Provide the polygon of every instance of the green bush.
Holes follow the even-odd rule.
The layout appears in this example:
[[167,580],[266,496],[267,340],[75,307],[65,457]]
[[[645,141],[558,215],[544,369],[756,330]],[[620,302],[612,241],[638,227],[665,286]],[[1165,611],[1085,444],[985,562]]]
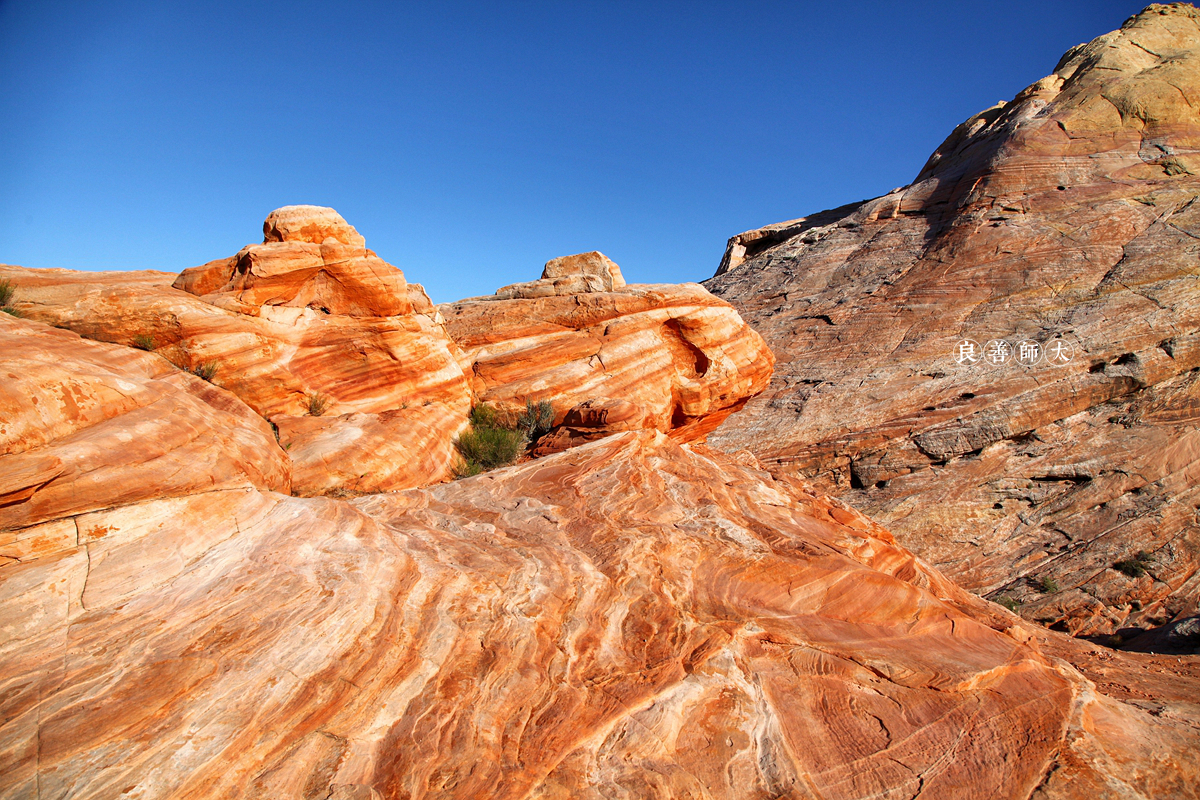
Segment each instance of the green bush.
[[1140,550],[1131,558],[1121,560],[1114,563],[1113,568],[1123,573],[1132,578],[1139,578],[1146,574],[1146,570],[1147,566],[1155,561],[1154,555],[1143,550]]
[[455,442],[461,460],[454,470],[458,477],[469,477],[482,472],[511,464],[522,455],[529,441],[525,431],[521,430],[518,420],[488,404],[480,404],[473,409],[470,416],[472,428],[458,437]]
[[210,382],[212,381],[218,369],[218,365],[214,362],[203,362],[193,367],[192,372],[198,377]]
[[322,416],[328,404],[328,397],[319,391],[308,395],[307,400],[308,414],[317,417]]
[[1059,591],[1059,586],[1054,578],[1047,576],[1043,576],[1038,583],[1040,590],[1044,593],[1053,593]]
[[16,317],[23,316],[14,308],[10,304],[15,293],[15,288],[11,281],[6,279],[0,279],[0,311]]
[[518,416],[517,423],[518,429],[524,432],[530,441],[534,441],[550,431],[554,420],[554,411],[552,405],[547,401],[540,401],[535,405],[530,399],[526,399],[525,411]]
[[147,351],[153,351],[157,345],[155,338],[148,334],[139,334],[133,337],[133,346],[139,349]]
[[456,446],[469,468],[484,471],[508,465],[515,461],[524,451],[526,440],[523,432],[497,427],[477,427],[459,436]]
[[1021,604],[1016,600],[1009,596],[1000,596],[996,602],[1010,611],[1016,613]]

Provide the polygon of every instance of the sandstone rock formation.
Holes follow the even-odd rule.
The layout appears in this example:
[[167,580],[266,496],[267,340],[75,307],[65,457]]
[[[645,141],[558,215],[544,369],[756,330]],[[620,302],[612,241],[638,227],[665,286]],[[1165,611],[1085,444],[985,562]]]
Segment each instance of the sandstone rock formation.
[[286,492],[290,489],[289,465],[266,422],[234,397],[150,354],[82,339],[76,334],[0,315],[0,531],[0,565],[58,551],[65,541],[76,547],[77,526],[59,522],[62,518],[140,501],[245,487]]
[[[91,338],[149,349],[186,371],[213,368],[212,382],[231,392],[274,425],[292,464],[292,488],[298,494],[365,493],[421,486],[450,477],[455,459],[454,438],[466,425],[471,405],[483,401],[518,410],[527,399],[552,401],[560,419],[571,406],[609,394],[638,403],[641,426],[673,431],[682,440],[698,439],[767,384],[772,360],[761,340],[729,307],[696,285],[626,287],[618,267],[598,252],[556,259],[545,265],[544,278],[509,292],[521,300],[456,303],[448,328],[421,288],[361,245],[361,236],[331,209],[292,205],[272,213],[264,224],[265,242],[174,276],[156,271],[89,273],[0,266],[0,277],[20,286],[20,313]],[[610,426],[583,437],[561,435],[551,452],[619,430]]]
[[288,206],[271,213],[264,224],[264,243],[246,246],[235,256],[183,271],[173,286],[200,296],[215,305],[249,315],[260,315],[263,306],[313,309],[326,314],[360,317],[389,317],[407,315],[415,309],[427,314],[432,307],[422,290],[411,297],[403,273],[365,248],[364,238],[332,209],[309,206]]
[[[1175,678],[1148,708],[1099,694],[1091,682],[1048,649],[1079,657],[1078,646],[1058,634],[1038,633],[1007,612],[963,592],[896,545],[881,527],[796,480],[762,473],[751,461],[679,446],[661,434],[632,432],[470,480],[352,501],[284,496],[252,482],[79,514],[69,506],[55,522],[70,530],[53,552],[34,552],[0,568],[0,798],[328,798],[897,797],[923,792],[942,798],[1094,797],[1097,785],[1126,797],[1196,796],[1196,678]],[[156,359],[15,321],[22,335],[77,343],[95,362],[124,358],[134,371],[151,371]],[[1121,678],[1126,693],[1154,684],[1155,673],[1100,662],[1088,651],[1092,673]],[[260,421],[216,419],[192,432],[219,442],[262,428]],[[32,387],[49,397],[70,379],[46,371]],[[168,416],[162,424],[190,429],[190,420]],[[0,455],[0,473],[18,455]]]
[[[227,389],[276,426],[293,465],[293,489],[302,496],[342,490],[366,492],[413,487],[448,477],[454,455],[453,438],[465,425],[473,397],[459,362],[463,356],[447,336],[423,291],[407,284],[402,273],[361,246],[361,236],[332,210],[293,205],[272,213],[264,226],[267,242],[248,246],[235,256],[184,271],[180,276],[151,272],[86,273],[0,267],[0,276],[20,286],[21,312],[30,318],[68,328],[90,338],[130,345],[140,342],[187,371],[206,365],[216,368],[212,383]],[[314,396],[327,405],[322,417],[308,416]]]
[[[1188,5],[1152,6],[1118,30],[1067,52],[1053,74],[956,128],[911,184],[873,200],[735,236],[709,289],[735,306],[764,336],[780,360],[770,388],[710,439],[724,449],[750,448],[772,467],[802,473],[893,529],[899,539],[970,590],[1016,603],[1031,618],[1082,633],[1103,633],[1195,612],[1200,590],[1200,433],[1196,431],[1200,361],[1200,203],[1200,12]],[[960,341],[1062,341],[1075,351],[1066,366],[1007,363],[958,362]],[[1112,567],[1144,555],[1128,575]]]
[[669,432],[683,442],[699,439],[768,383],[774,359],[760,338],[730,306],[697,285],[626,285],[617,266],[597,252],[549,261],[541,280],[503,288],[494,296],[438,306],[450,335],[465,353],[464,366],[480,399],[507,410],[518,411],[527,399],[551,401],[561,424],[570,408],[591,401],[622,401],[638,406],[639,426]]
[[609,292],[622,289],[626,284],[618,265],[599,252],[592,252],[553,259],[545,264],[540,280],[515,284],[498,289],[491,298],[474,298],[503,300],[568,295],[591,292]]

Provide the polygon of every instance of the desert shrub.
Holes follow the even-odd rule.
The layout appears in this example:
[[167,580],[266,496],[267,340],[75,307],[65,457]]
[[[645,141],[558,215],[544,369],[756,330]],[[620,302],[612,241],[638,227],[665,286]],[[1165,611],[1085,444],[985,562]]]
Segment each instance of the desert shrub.
[[1135,559],[1124,559],[1114,563],[1113,568],[1133,578],[1138,578],[1143,576],[1146,572],[1144,564]]
[[1016,613],[1020,606],[1020,602],[1009,596],[1000,596],[996,602],[1010,611]]
[[10,280],[4,279],[0,279],[0,311],[18,317],[22,315],[14,308],[10,304],[15,293],[15,287]]
[[328,404],[329,398],[321,392],[315,392],[308,395],[307,402],[308,414],[317,417],[322,416]]
[[1139,550],[1133,557],[1115,562],[1113,568],[1133,578],[1139,578],[1146,574],[1147,565],[1154,563],[1154,555],[1143,550]]
[[498,428],[505,427],[502,423],[501,418],[501,414],[495,407],[485,403],[481,403],[473,408],[470,414],[470,421],[473,428]]
[[519,428],[517,421],[489,404],[480,404],[472,410],[470,417],[472,428],[457,438],[455,444],[460,456],[460,462],[455,469],[457,477],[467,477],[510,464],[522,454],[528,442],[525,432]]
[[218,365],[214,362],[203,362],[193,367],[192,372],[198,377],[210,382],[212,381],[218,369]]
[[517,459],[524,450],[526,440],[522,432],[498,427],[477,427],[460,435],[456,443],[459,452],[468,465],[477,466],[484,471],[508,465]]
[[1040,590],[1044,593],[1053,593],[1058,591],[1059,587],[1055,579],[1049,576],[1043,576],[1038,583]]
[[155,338],[151,335],[147,334],[139,334],[133,337],[133,344],[136,348],[147,351],[153,351],[157,345]]
[[525,405],[525,411],[518,416],[517,423],[518,429],[525,433],[529,440],[533,441],[550,431],[554,420],[554,411],[552,405],[547,401],[539,401],[536,405],[527,397]]

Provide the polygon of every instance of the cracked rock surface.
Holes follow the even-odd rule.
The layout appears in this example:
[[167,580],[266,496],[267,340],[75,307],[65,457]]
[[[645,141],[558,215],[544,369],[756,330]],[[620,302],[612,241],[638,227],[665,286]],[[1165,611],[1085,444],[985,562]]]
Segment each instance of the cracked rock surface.
[[[970,590],[1014,604],[1028,617],[1077,633],[1104,634],[1194,614],[1200,591],[1200,431],[1200,202],[1200,13],[1190,5],[1151,6],[1116,31],[1068,51],[1052,75],[961,124],[936,151],[913,183],[879,198],[735,236],[709,289],[730,302],[764,336],[779,361],[770,387],[709,438],[720,449],[748,448],[773,468],[803,474],[891,528],[902,542]],[[1062,365],[1016,363],[1019,342],[1062,343],[1073,357]],[[1014,349],[1004,364],[961,360],[961,341],[1007,341]]]

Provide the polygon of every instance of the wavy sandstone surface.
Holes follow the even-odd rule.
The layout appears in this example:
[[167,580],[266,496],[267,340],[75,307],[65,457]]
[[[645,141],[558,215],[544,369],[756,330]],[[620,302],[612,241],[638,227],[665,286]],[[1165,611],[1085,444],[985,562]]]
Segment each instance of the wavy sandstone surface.
[[[454,435],[464,427],[473,397],[458,362],[461,355],[446,335],[422,289],[407,286],[402,273],[362,246],[360,236],[332,210],[300,205],[275,211],[264,224],[266,243],[246,246],[238,255],[173,275],[155,272],[80,272],[0,266],[0,276],[19,287],[16,304],[24,316],[75,331],[92,339],[145,347],[185,370],[211,365],[213,383],[230,391],[275,426],[292,465],[293,489],[300,494],[317,494],[336,489],[378,491],[416,486],[449,477]],[[327,402],[323,417],[307,415],[314,395]]]
[[[1190,5],[1152,6],[1118,30],[1068,52],[1053,73],[1014,97],[967,120],[938,148],[913,184],[872,200],[733,237],[718,275],[705,284],[762,333],[779,359],[771,386],[709,439],[721,449],[749,448],[771,466],[807,476],[891,528],[900,540],[969,590],[1022,603],[1021,614],[1077,632],[1100,633],[1196,613],[1200,587],[1200,377],[1200,115],[1200,13]],[[1015,363],[1019,341],[1064,342],[1075,354],[1065,365]],[[961,340],[1007,340],[1015,350],[1002,365],[958,360]]]
[[598,252],[549,261],[540,280],[501,288],[495,295],[438,306],[450,335],[465,354],[464,364],[479,398],[502,409],[519,410],[527,399],[552,401],[558,423],[565,423],[570,410],[585,403],[631,404],[637,409],[623,412],[620,429],[641,428],[669,431],[678,441],[698,441],[767,385],[775,359],[761,338],[731,306],[698,285],[626,285],[617,266]]
[[[0,577],[0,798],[329,798],[912,797],[1096,797],[1096,786],[1125,797],[1194,796],[1197,678],[1183,675],[1158,688],[1155,673],[1101,661],[1092,669],[1120,683],[1124,698],[1109,697],[1047,646],[1079,658],[1079,647],[958,589],[897,545],[884,529],[796,480],[763,473],[750,461],[679,445],[659,432],[629,432],[536,461],[451,484],[348,501],[286,496],[231,457],[226,480],[201,489],[181,481],[177,497],[107,497],[101,502],[46,504],[57,480],[5,497],[5,527],[55,518],[11,533]],[[45,411],[35,424],[61,461],[100,438],[122,417],[94,412],[107,387],[176,404],[215,403],[210,426],[178,413],[157,417],[158,429],[126,421],[137,449],[104,448],[87,467],[157,469],[159,449],[188,438],[233,455],[247,438],[270,436],[233,396],[187,376],[177,385],[158,378],[159,359],[29,322],[0,319],[0,331],[47,353],[23,386]],[[31,440],[0,455],[0,475],[43,447]],[[140,475],[110,475],[114,486],[136,484]],[[54,547],[27,543],[53,528]],[[1139,687],[1154,694],[1149,706],[1129,694]]]

